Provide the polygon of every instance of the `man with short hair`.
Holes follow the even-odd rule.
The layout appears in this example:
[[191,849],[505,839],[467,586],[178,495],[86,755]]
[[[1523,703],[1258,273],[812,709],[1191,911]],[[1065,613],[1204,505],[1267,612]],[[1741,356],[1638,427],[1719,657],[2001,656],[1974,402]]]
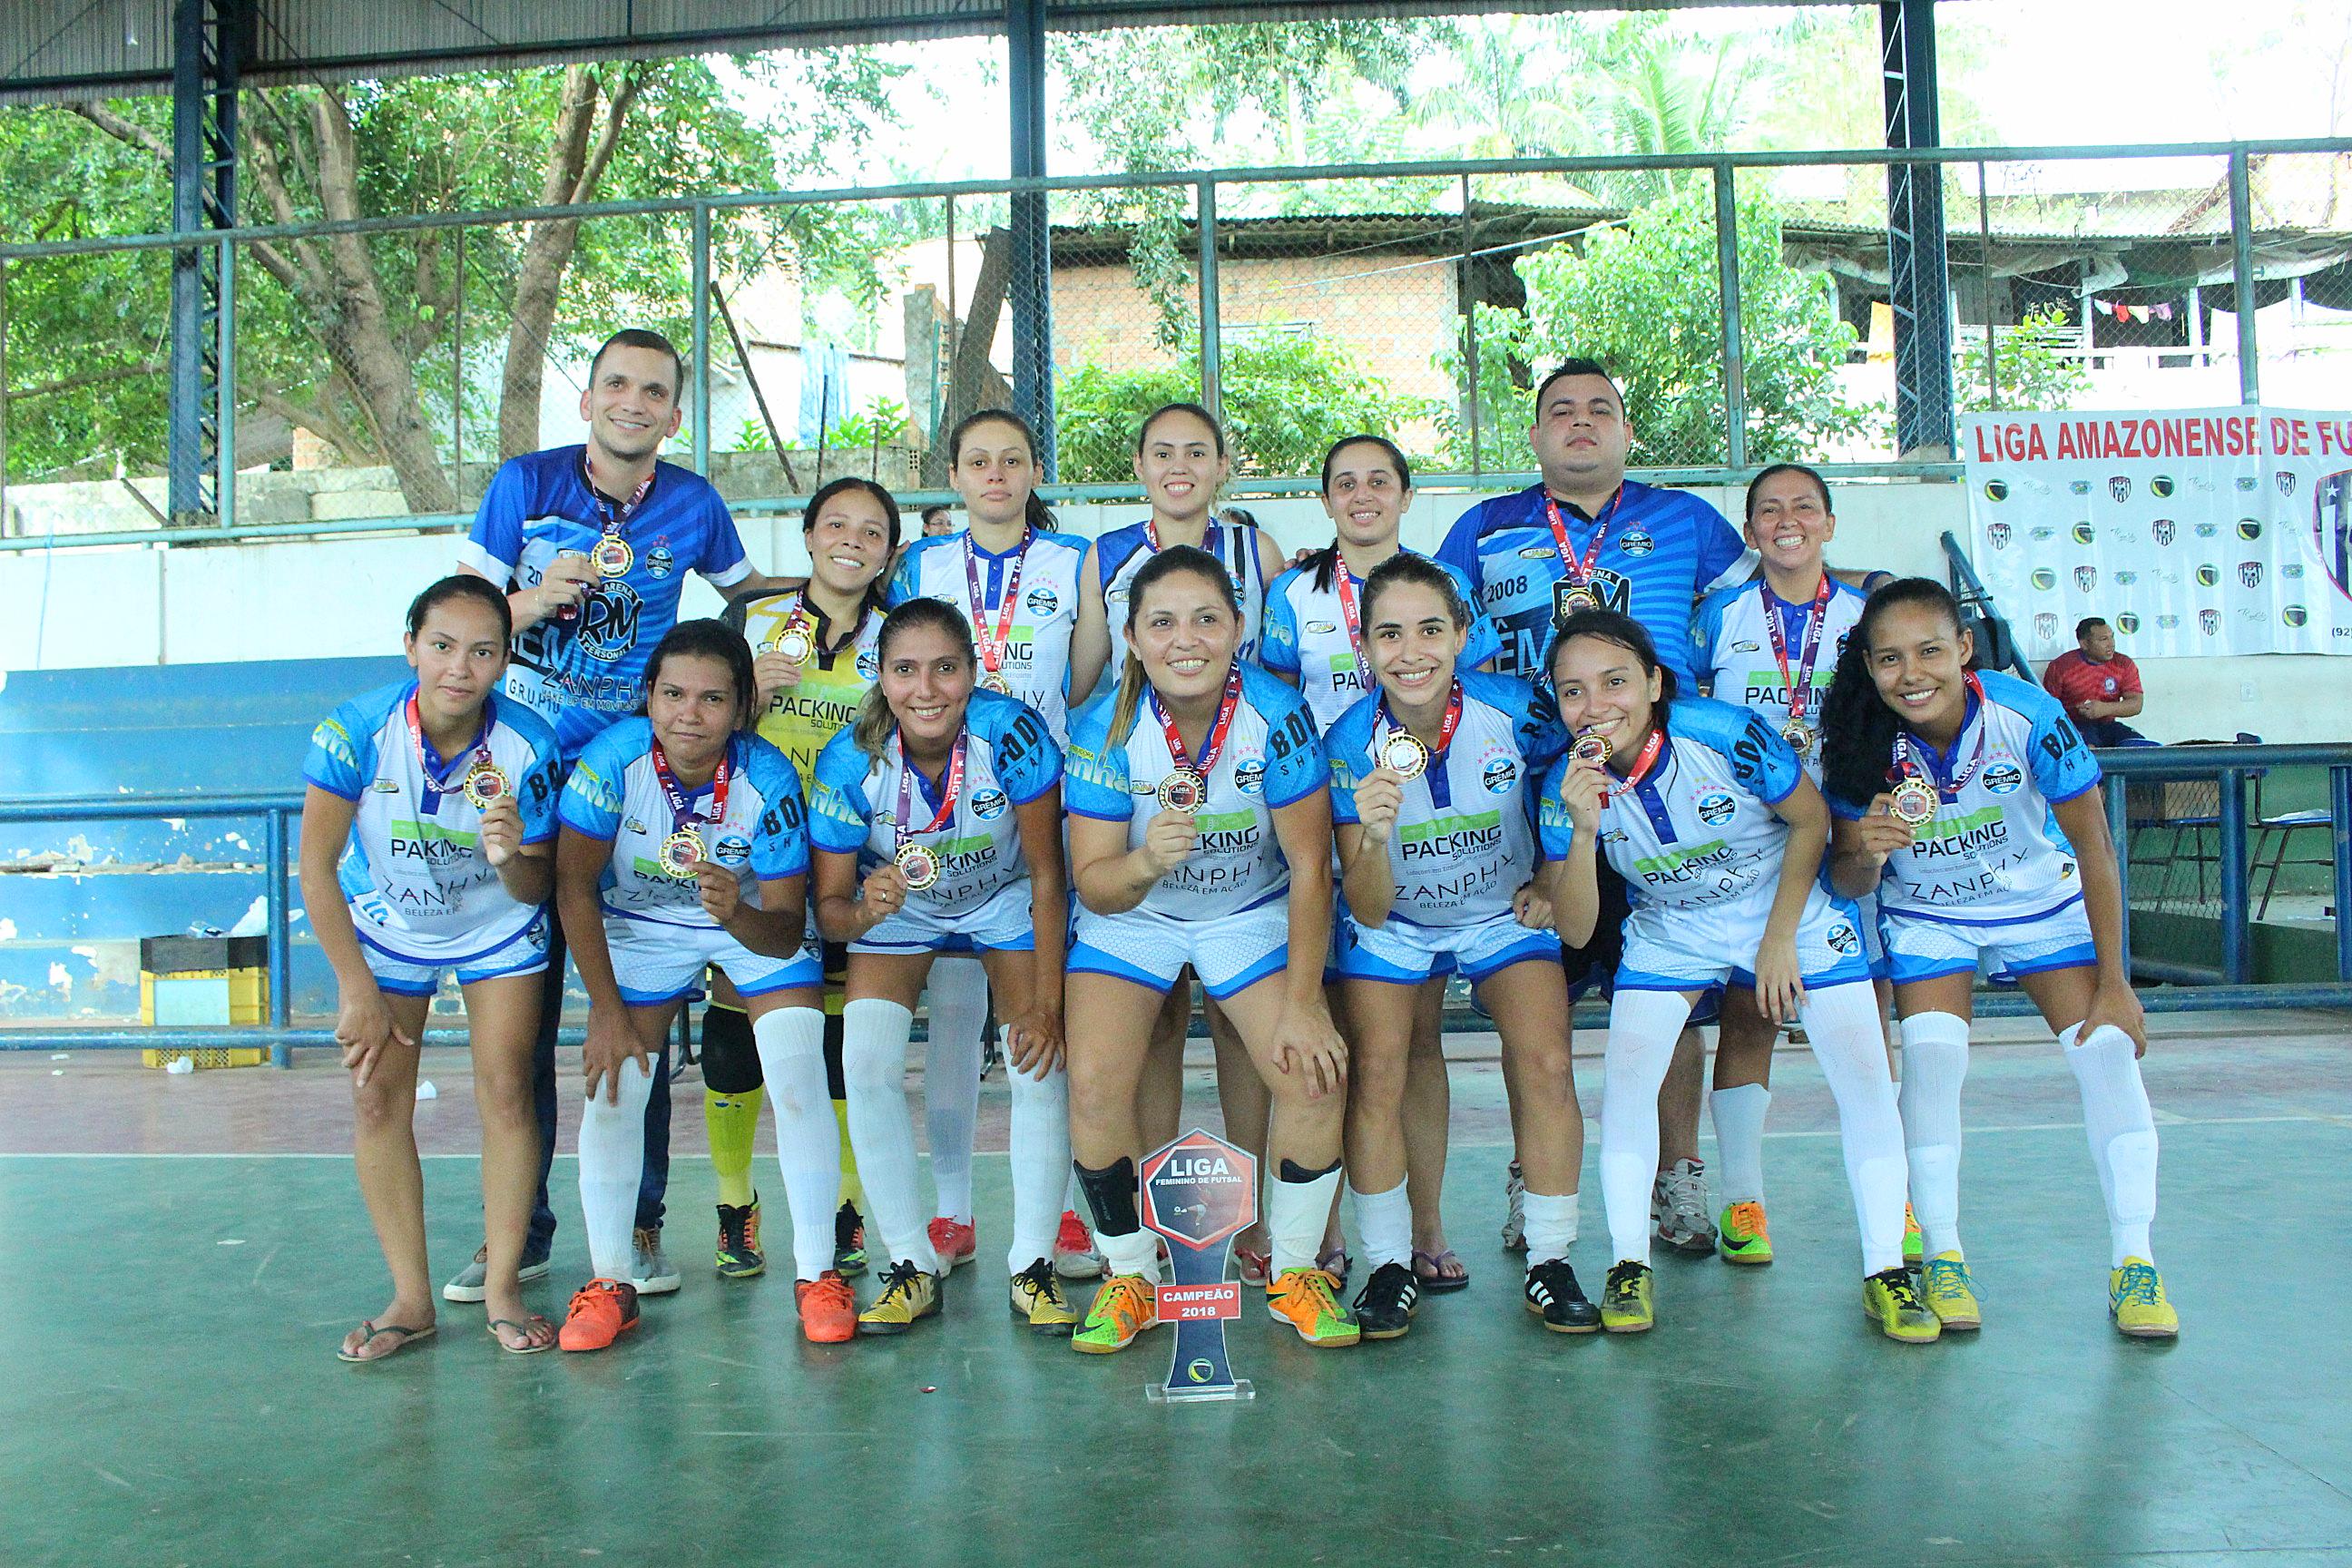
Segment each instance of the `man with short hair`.
[[2085,742],[2095,747],[2155,744],[2122,720],[2141,714],[2145,695],[2139,673],[2132,658],[2116,651],[2114,632],[2106,619],[2090,616],[2076,625],[2077,649],[2053,659],[2045,668],[2042,682],[2074,721]]
[[[687,573],[698,573],[720,591],[758,591],[778,581],[752,573],[728,507],[703,477],[659,460],[661,447],[681,426],[682,355],[664,335],[646,329],[625,329],[608,337],[593,357],[579,411],[589,430],[584,443],[516,457],[497,470],[458,555],[459,567],[507,588],[516,634],[506,693],[535,710],[554,727],[567,770],[595,734],[642,706],[648,658],[675,625]],[[520,1274],[527,1280],[545,1276],[555,1222],[546,1187],[556,1136],[555,1043],[562,1009],[565,943],[553,920],[534,1061],[534,1089],[541,1144],[539,1185]],[[668,1163],[669,1097],[667,1053],[655,1074],[646,1122],[647,1146],[636,1218],[635,1286],[642,1291],[675,1290],[680,1279],[659,1247]],[[480,1300],[484,1268],[481,1256],[443,1288],[451,1300]]]

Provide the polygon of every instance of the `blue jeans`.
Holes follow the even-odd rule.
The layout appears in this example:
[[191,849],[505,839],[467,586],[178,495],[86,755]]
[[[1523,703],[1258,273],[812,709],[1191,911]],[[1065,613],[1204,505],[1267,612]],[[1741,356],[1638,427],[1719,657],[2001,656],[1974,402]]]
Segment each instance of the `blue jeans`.
[[[528,1265],[545,1260],[550,1255],[556,1221],[549,1201],[548,1179],[555,1149],[557,1124],[556,1040],[562,1019],[567,950],[560,922],[551,913],[549,963],[544,975],[539,1026],[533,1054],[533,1096],[541,1143],[538,1186],[521,1260]],[[635,1224],[641,1228],[658,1228],[663,1223],[668,1171],[671,1110],[669,1056],[667,1045],[656,1061],[646,1114],[645,1159]]]

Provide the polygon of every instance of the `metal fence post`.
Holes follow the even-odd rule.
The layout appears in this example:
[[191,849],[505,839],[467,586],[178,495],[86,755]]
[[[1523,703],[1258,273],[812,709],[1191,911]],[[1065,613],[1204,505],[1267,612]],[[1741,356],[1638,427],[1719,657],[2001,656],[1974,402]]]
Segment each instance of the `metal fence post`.
[[2252,254],[2249,154],[2242,146],[2230,153],[2229,181],[2233,261],[2233,305],[2235,312],[2242,404],[2252,405],[2260,402],[2260,377],[2255,316],[2256,306]]
[[2111,777],[2105,782],[2104,804],[2116,868],[2119,896],[2119,942],[2126,975],[2131,973],[2128,804],[2126,798],[2126,780]]
[[1738,216],[1734,167],[1727,162],[1719,162],[1715,168],[1715,204],[1727,425],[1726,462],[1733,470],[1747,467],[1746,400],[1739,291]]
[[1998,379],[1997,354],[1992,299],[1993,267],[1989,228],[1989,199],[1987,165],[1979,161],[1976,166],[1979,178],[1979,209],[1981,275],[1980,283],[1980,310],[1983,317],[1987,384],[1987,407],[1993,410],[2006,407]]
[[2246,809],[2245,773],[2242,769],[2228,768],[2221,771],[2219,808],[2221,901],[2223,983],[2236,984],[2248,983],[2251,973],[2250,934],[2248,920],[2249,872],[2246,837]]
[[269,1026],[278,1037],[271,1045],[273,1067],[291,1068],[291,1047],[283,1040],[290,1017],[290,932],[289,881],[289,811],[275,805],[265,812],[265,854],[267,864],[268,973],[270,996]]
[[2330,769],[2331,836],[2333,842],[2333,876],[2338,979],[2352,981],[2352,768],[2338,766]]
[[233,527],[236,519],[235,346],[237,309],[236,248],[234,242],[224,240],[218,246],[215,400],[216,420],[215,517],[219,526]]
[[694,426],[692,444],[692,466],[696,473],[708,477],[710,471],[711,369],[709,361],[711,256],[710,207],[698,200],[692,208],[692,319],[691,355],[694,387]]
[[1483,383],[1477,326],[1478,290],[1475,279],[1476,258],[1470,176],[1465,172],[1460,180],[1463,212],[1463,261],[1460,305],[1465,324],[1466,399],[1465,404],[1469,447],[1469,471],[1475,476],[1483,474],[1483,456],[1481,448],[1481,397]]
[[1213,181],[1202,181],[1197,187],[1196,203],[1199,256],[1201,393],[1203,405],[1222,420],[1222,354],[1215,186]]

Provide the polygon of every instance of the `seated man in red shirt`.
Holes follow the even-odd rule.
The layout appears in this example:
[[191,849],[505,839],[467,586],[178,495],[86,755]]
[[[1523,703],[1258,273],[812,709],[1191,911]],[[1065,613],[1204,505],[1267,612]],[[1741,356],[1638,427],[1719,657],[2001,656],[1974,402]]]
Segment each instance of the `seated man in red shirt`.
[[2154,743],[2121,721],[2140,714],[2144,700],[2141,678],[2132,658],[2116,651],[2114,632],[2105,618],[2085,617],[2075,627],[2079,647],[2049,662],[2042,681],[2076,723],[2085,742],[2094,746],[2147,745]]

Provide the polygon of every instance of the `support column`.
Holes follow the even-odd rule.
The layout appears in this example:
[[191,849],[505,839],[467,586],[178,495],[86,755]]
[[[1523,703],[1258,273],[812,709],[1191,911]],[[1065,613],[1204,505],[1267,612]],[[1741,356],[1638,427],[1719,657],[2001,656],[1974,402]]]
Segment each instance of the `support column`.
[[[168,513],[175,525],[211,523],[234,504],[223,458],[235,449],[227,436],[234,411],[229,388],[233,324],[229,301],[233,257],[227,246],[200,246],[173,252],[171,310]],[[191,235],[235,226],[236,217],[237,82],[251,36],[252,0],[175,0],[173,46],[173,220],[175,234]]]
[[[1896,444],[1900,457],[1927,460],[1948,459],[1954,446],[1949,298],[1941,164],[1895,163],[1888,170],[1888,238],[1896,382]],[[1940,146],[1933,0],[1880,0],[1887,147],[1895,151]]]
[[[1051,482],[1057,473],[1054,417],[1049,201],[1044,194],[1013,195],[1010,205],[1012,262],[1008,290],[1013,328],[1013,405],[1036,430],[1043,449],[1038,453],[1043,477]],[[1045,0],[1008,0],[1007,14],[1011,121],[1011,173],[1014,178],[1043,177],[1046,172],[1046,103]]]

